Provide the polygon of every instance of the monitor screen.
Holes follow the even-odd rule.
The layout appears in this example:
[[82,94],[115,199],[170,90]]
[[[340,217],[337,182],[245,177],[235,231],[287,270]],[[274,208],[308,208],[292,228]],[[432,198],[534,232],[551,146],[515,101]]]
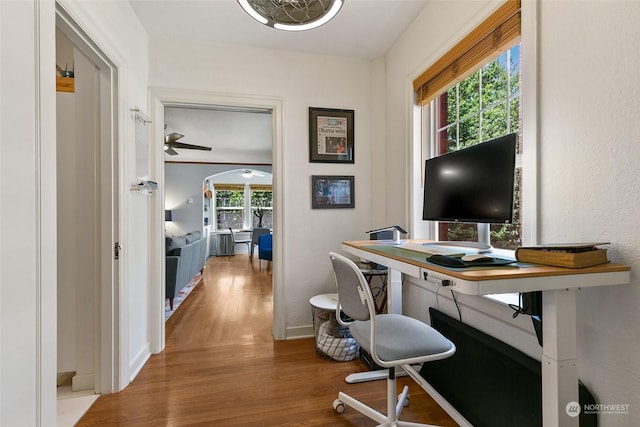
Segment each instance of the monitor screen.
[[511,223],[513,215],[514,182],[517,135],[512,134],[426,160],[425,165],[425,173],[423,215],[424,220],[473,223]]

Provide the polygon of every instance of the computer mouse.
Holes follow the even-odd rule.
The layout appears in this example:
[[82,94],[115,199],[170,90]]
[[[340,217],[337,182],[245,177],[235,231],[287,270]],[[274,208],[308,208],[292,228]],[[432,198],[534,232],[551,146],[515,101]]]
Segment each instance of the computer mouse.
[[470,255],[465,255],[461,257],[461,260],[467,262],[489,262],[493,260],[493,258],[482,254],[468,254]]

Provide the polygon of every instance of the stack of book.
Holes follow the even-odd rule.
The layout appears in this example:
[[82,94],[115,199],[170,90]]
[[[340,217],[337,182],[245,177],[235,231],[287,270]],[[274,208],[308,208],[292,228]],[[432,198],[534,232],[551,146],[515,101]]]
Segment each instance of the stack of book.
[[606,246],[610,244],[606,242],[599,242],[597,243],[557,244],[540,245],[517,248],[515,254],[517,260],[523,262],[533,263],[553,266],[573,268],[582,268],[595,265],[608,263]]

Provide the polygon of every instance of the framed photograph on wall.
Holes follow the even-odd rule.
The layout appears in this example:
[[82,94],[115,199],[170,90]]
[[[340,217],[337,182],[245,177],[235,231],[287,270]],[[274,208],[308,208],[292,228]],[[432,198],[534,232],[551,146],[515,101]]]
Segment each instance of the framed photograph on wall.
[[312,199],[312,209],[355,208],[354,185],[354,176],[323,176],[311,175]]
[[309,161],[323,163],[354,163],[354,110],[333,109],[309,107]]

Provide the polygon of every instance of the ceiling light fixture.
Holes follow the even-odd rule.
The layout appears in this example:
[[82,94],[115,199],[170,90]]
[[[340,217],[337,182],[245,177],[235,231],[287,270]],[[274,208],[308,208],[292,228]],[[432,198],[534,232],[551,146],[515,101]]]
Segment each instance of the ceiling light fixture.
[[254,19],[263,24],[280,30],[291,31],[301,31],[316,28],[330,21],[339,11],[343,4],[344,0],[237,0],[243,9]]
[[242,172],[242,177],[246,179],[250,179],[253,176],[252,171],[248,170],[246,170]]

